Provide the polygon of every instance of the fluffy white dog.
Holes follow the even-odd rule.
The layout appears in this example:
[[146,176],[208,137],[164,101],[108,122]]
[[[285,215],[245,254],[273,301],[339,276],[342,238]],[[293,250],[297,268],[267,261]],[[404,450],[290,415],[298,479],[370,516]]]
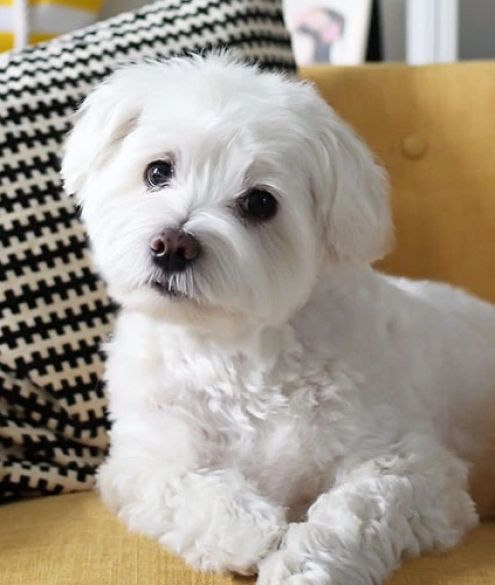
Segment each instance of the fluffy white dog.
[[122,308],[108,352],[107,377],[112,422],[110,456],[99,471],[98,485],[105,502],[134,530],[150,535],[200,569],[258,574],[259,585],[364,585],[382,581],[407,555],[454,546],[479,519],[469,488],[469,471],[489,459],[489,444],[495,429],[495,308],[446,285],[386,277],[369,267],[388,250],[392,231],[386,178],[367,148],[310,85],[243,65],[226,56],[215,56],[136,65],[116,72],[86,99],[66,146],[63,174],[67,190],[78,195],[98,266]]

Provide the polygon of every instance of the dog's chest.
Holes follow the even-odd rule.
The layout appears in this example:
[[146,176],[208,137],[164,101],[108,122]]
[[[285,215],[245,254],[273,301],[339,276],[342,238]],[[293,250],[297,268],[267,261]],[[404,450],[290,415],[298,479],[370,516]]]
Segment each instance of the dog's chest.
[[[256,367],[256,363],[239,354],[228,358],[196,355],[192,358],[182,355],[183,367],[178,370],[176,361],[170,372],[165,361],[162,377],[166,381],[162,388],[162,408],[170,406],[186,413],[202,430],[211,458],[210,465],[240,468],[246,476],[254,478],[262,490],[292,505],[296,494],[298,499],[310,499],[332,480],[332,464],[342,456],[349,438],[345,436],[345,411],[342,393],[348,391],[349,383],[333,365],[323,361],[319,363],[301,356],[291,355],[289,359],[268,371]],[[347,395],[344,401],[349,404]]]

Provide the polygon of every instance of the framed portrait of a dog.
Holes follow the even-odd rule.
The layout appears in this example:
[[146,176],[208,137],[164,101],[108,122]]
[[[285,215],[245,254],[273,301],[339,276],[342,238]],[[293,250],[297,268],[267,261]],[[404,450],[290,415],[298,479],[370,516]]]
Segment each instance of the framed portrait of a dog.
[[371,0],[285,0],[284,6],[286,23],[291,33],[294,50],[297,63],[301,66],[317,63],[327,63],[347,65],[361,64],[365,58],[370,22]]

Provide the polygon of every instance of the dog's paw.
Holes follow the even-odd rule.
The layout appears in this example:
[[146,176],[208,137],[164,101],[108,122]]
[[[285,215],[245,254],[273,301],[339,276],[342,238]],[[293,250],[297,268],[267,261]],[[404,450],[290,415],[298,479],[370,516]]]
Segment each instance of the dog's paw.
[[280,549],[269,554],[259,565],[257,585],[350,585],[361,582],[344,563],[339,565],[338,558],[339,554],[338,547],[331,547],[326,540],[326,534],[318,527],[311,526],[306,523],[291,524],[285,534]]
[[260,563],[257,585],[335,585],[328,570],[328,567],[307,555],[295,553],[286,549],[273,552]]
[[162,535],[159,543],[178,553],[191,565],[205,571],[222,572],[233,572],[245,575],[254,574],[260,561],[269,553],[276,549],[286,529],[285,516],[283,510],[260,499],[238,500],[217,498],[198,506],[198,502],[190,501],[187,509],[178,510],[175,515],[173,529]]

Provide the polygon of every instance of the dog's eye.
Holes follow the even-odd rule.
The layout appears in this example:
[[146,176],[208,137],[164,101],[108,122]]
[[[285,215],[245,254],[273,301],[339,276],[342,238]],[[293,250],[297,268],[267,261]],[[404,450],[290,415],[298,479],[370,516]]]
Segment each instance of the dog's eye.
[[274,196],[266,190],[259,188],[255,188],[248,192],[247,194],[240,198],[239,203],[240,210],[243,216],[249,219],[265,221],[273,218],[277,212],[278,204]]
[[145,170],[144,176],[144,180],[147,186],[151,188],[160,188],[169,184],[174,174],[174,169],[173,160],[159,160],[149,163]]

